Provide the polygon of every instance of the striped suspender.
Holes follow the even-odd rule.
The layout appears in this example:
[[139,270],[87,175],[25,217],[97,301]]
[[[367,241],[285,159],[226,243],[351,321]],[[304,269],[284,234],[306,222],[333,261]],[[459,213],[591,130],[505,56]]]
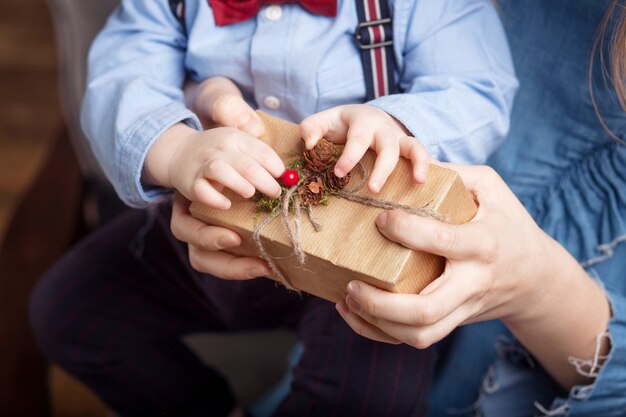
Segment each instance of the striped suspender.
[[396,88],[394,80],[395,66],[395,61],[393,49],[393,43],[392,22],[388,4],[388,0],[356,0],[359,23],[355,31],[356,41],[361,53],[366,85],[367,101],[396,92]]
[[[360,50],[365,78],[367,101],[386,95],[396,93],[396,87],[394,79],[395,69],[395,61],[393,49],[393,41],[392,22],[388,2],[391,0],[355,0],[359,22],[355,32],[356,43]],[[168,0],[172,12],[185,28],[185,8],[184,0]]]

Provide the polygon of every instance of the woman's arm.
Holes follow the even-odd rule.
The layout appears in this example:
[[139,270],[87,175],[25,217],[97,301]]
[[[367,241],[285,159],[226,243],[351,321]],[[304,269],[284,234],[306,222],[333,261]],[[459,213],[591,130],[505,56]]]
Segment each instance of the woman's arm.
[[[565,388],[592,382],[588,378],[578,373],[568,360],[572,357],[587,359],[595,356],[597,336],[607,329],[610,316],[609,303],[603,291],[562,247],[541,230],[499,176],[491,168],[454,166],[478,200],[480,207],[474,221],[463,225],[450,225],[400,212],[383,213],[378,220],[378,227],[385,236],[410,248],[442,255],[448,259],[444,274],[418,295],[391,294],[357,282],[349,283],[347,302],[338,304],[338,310],[347,322],[360,334],[377,340],[405,342],[422,349],[443,338],[459,325],[500,318],[552,376]],[[602,339],[601,355],[609,351],[607,338]]]

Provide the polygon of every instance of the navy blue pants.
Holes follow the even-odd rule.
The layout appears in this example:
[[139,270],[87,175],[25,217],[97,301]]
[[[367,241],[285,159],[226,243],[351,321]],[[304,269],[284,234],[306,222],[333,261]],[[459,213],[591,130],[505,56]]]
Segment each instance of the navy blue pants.
[[223,332],[283,328],[293,329],[304,344],[305,353],[295,369],[291,391],[275,415],[304,417],[335,416],[424,416],[432,374],[434,354],[430,350],[420,351],[404,345],[395,346],[374,342],[355,334],[342,320],[331,303],[313,296],[293,294],[264,278],[247,281],[226,281],[194,271],[189,264],[185,245],[175,240],[169,229],[171,208],[166,205],[149,211],[131,211],[99,230],[72,249],[43,277],[31,300],[31,318],[35,336],[46,355],[90,387],[123,416],[224,416],[233,408],[235,402],[226,382],[216,371],[204,365],[180,340],[184,335],[201,332]]

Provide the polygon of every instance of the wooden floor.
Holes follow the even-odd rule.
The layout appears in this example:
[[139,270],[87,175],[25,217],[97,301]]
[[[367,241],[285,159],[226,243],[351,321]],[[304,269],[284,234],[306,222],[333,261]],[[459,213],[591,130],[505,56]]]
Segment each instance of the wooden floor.
[[16,204],[32,182],[48,150],[49,145],[61,127],[61,117],[56,86],[56,55],[53,32],[45,0],[2,0],[2,12],[0,16],[0,213],[0,248],[11,216]]

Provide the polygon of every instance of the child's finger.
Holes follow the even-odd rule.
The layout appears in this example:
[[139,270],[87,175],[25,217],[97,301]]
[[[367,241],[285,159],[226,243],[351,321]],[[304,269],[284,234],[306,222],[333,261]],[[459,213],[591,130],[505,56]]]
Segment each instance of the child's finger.
[[[202,173],[204,177],[215,181],[231,190],[244,198],[251,198],[255,192],[255,187],[248,181],[235,169],[227,162],[222,160],[216,160],[206,165]],[[218,187],[212,187],[215,189]]]
[[428,170],[431,158],[423,145],[415,138],[407,136],[405,136],[400,139],[400,155],[412,161],[413,167],[413,175],[416,182],[420,184],[426,182]]
[[223,94],[216,99],[213,105],[212,114],[213,120],[219,125],[226,127],[230,127],[237,128],[255,137],[259,137],[264,133],[265,127],[259,116],[247,103],[240,95],[232,94]]
[[353,122],[347,132],[346,144],[342,154],[336,164],[334,172],[338,177],[343,177],[352,170],[361,159],[372,143],[373,139],[372,133],[360,127],[362,124]]
[[238,148],[240,152],[254,159],[268,172],[275,178],[279,177],[284,172],[285,168],[283,161],[271,147],[265,143],[255,138],[246,135],[242,140],[238,142]]
[[371,191],[376,193],[379,192],[389,176],[393,171],[397,164],[399,156],[399,149],[398,142],[393,137],[389,137],[386,142],[380,142],[385,143],[379,150],[368,182],[368,186]]
[[229,209],[231,205],[231,201],[219,192],[204,178],[198,178],[194,180],[191,189],[191,194],[190,200],[197,201],[217,209]]
[[333,108],[323,111],[310,116],[303,120],[300,124],[300,130],[301,136],[304,140],[307,149],[312,149],[319,140],[323,138],[336,142],[344,142],[346,135],[348,126],[343,121],[341,115],[343,106]]
[[260,192],[271,197],[278,197],[281,193],[281,188],[276,179],[253,158],[246,156],[240,156],[234,161],[232,161],[233,167],[249,182]]

